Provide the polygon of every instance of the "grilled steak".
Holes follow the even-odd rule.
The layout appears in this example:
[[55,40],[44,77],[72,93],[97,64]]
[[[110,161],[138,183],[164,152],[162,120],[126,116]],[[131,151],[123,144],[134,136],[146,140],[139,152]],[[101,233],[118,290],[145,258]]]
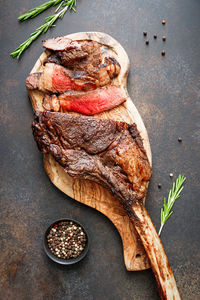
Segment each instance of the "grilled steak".
[[166,300],[181,300],[170,265],[159,237],[151,220],[141,200],[146,194],[148,182],[151,176],[151,170],[142,142],[140,135],[135,124],[129,125],[126,123],[102,119],[97,119],[92,117],[76,116],[68,114],[45,112],[36,111],[35,116],[35,120],[33,123],[33,134],[39,148],[42,152],[51,154],[70,176],[87,179],[94,181],[109,189],[112,194],[119,199],[138,233],[148,256],[156,279],[161,299]]
[[26,80],[26,85],[28,89],[36,89],[40,90],[44,92],[59,93],[63,93],[68,90],[90,90],[107,85],[111,83],[111,78],[117,76],[120,70],[120,66],[110,58],[111,59],[107,59],[107,64],[100,65],[99,69],[91,67],[84,71],[79,70],[73,71],[66,68],[60,65],[52,63],[46,63],[43,68],[43,72],[39,73],[33,73],[28,76]]
[[110,84],[112,79],[118,76],[120,72],[121,68],[118,62],[113,58],[109,57],[110,58],[105,58],[105,62],[97,67],[94,67],[90,65],[87,66],[86,70],[87,74],[96,79],[96,83],[99,88],[99,86],[101,87]]
[[110,85],[102,88],[99,88],[93,91],[84,92],[70,91],[67,92],[58,96],[54,94],[50,96],[51,95],[45,94],[43,101],[43,106],[45,110],[59,112],[61,107],[68,112],[72,111],[81,113],[87,115],[93,115],[113,108],[127,100],[124,90],[114,85]]
[[[120,66],[116,59],[112,58],[105,58],[104,64],[102,64],[101,48],[100,44],[94,41],[88,41],[80,42],[72,41],[63,37],[63,42],[62,38],[52,39],[43,42],[43,46],[48,49],[53,50],[53,54],[48,57],[45,61],[44,64],[49,62],[59,64],[71,69],[76,70],[80,70],[86,72],[88,76],[95,77],[98,81],[97,86],[103,86],[110,83],[110,80],[118,75],[120,71]],[[69,45],[74,45],[74,47],[69,48]],[[60,43],[62,46],[61,48]]]
[[81,116],[76,116],[68,114],[47,112],[36,112],[33,127],[33,134],[40,150],[45,153],[50,153],[64,168],[67,173],[72,176],[90,179],[100,183],[107,188],[121,201],[123,205],[132,204],[132,201],[143,198],[146,192],[147,183],[151,176],[151,169],[139,133],[135,124],[129,125],[126,123]]
[[33,73],[28,76],[26,80],[26,85],[28,89],[37,89],[44,92],[59,93],[63,93],[68,90],[90,90],[96,88],[96,79],[89,76],[84,72],[77,71],[73,72],[72,70],[67,69],[62,66],[51,63],[47,63],[43,68],[43,72],[39,73]]
[[47,41],[43,41],[42,43],[44,48],[55,51],[62,51],[66,50],[67,51],[73,49],[78,49],[80,50],[81,48],[78,42],[65,37],[59,37],[55,38],[49,39]]
[[88,115],[93,115],[113,108],[121,104],[126,100],[126,96],[123,90],[119,87],[110,85],[102,88],[97,89],[93,91],[83,92],[71,92],[59,95],[58,97],[61,107],[68,111],[73,111]]
[[[87,54],[84,59],[75,59],[76,55],[70,57],[72,58],[70,60],[68,54],[65,50],[65,52],[59,52],[59,54],[61,58],[61,63],[65,66],[70,67],[77,70],[84,70],[86,69],[88,65],[95,67],[97,67],[101,64],[102,60],[101,51],[101,45],[98,43],[94,41],[85,41],[87,42],[82,42],[78,44],[81,46],[82,54]],[[81,55],[79,51],[78,56],[80,56]]]
[[43,106],[45,110],[58,112],[62,108],[68,111],[74,111],[89,115],[95,114],[112,108],[126,101],[126,97],[123,90],[118,87],[111,84],[114,77],[118,76],[121,68],[118,62],[113,57],[106,57],[102,63],[101,49],[101,45],[94,41],[83,41],[77,42],[64,37],[59,37],[59,38],[43,41],[43,46],[53,53],[44,61],[42,72],[32,73],[26,78],[26,87],[30,90],[39,90],[44,93],[43,102]]
[[57,52],[57,55],[60,59],[62,65],[68,67],[73,68],[75,64],[80,64],[81,60],[87,57],[88,57],[88,53],[80,49],[73,49],[69,51],[61,51]]
[[[94,41],[79,42],[70,40],[70,39],[63,37],[58,37],[60,38],[50,39],[48,40],[43,42],[43,47],[52,51],[56,52],[56,55],[60,58],[62,66],[72,67],[76,69],[83,70],[89,64],[93,66],[98,66],[101,62],[101,55],[100,44]],[[82,59],[87,58],[84,60]]]

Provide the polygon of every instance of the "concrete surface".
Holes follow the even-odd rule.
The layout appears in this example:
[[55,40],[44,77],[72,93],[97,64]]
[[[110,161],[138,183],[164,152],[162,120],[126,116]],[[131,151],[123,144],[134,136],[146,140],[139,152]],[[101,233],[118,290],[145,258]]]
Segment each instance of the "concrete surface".
[[[172,182],[168,174],[172,172],[175,178],[180,172],[187,177],[183,196],[175,203],[173,215],[164,228],[161,237],[174,273],[183,300],[200,299],[200,271],[199,206],[200,116],[200,55],[200,2],[196,0],[163,1],[159,0],[111,1],[78,1],[77,13],[67,13],[62,21],[58,21],[56,27],[48,31],[46,35],[39,38],[25,53],[19,61],[13,59],[8,55],[36,28],[44,22],[44,17],[54,13],[53,8],[34,19],[21,24],[17,23],[17,16],[28,9],[41,3],[42,1],[21,0],[16,2],[8,0],[1,7],[0,17],[1,59],[0,65],[1,129],[1,156],[0,189],[1,193],[0,246],[0,299],[41,300],[64,300],[144,300],[159,299],[151,270],[140,272],[127,272],[123,262],[121,241],[118,232],[107,218],[96,211],[78,203],[67,197],[52,185],[44,171],[42,163],[42,156],[38,151],[31,132],[32,110],[25,88],[25,79],[42,51],[41,40],[80,31],[103,31],[113,36],[122,44],[130,57],[131,65],[128,81],[128,90],[143,118],[149,134],[153,156],[153,168],[154,174],[150,184],[147,200],[147,208],[158,230],[159,228],[160,212],[163,202],[163,197],[167,195]],[[76,265],[68,267],[56,265],[47,258],[42,247],[42,237],[47,226],[54,220],[63,217],[71,217],[83,223],[90,234],[91,242],[89,253],[83,261]],[[143,31],[148,31],[149,46],[145,45]],[[161,40],[161,35],[167,35],[166,43]],[[180,136],[184,139],[181,144],[176,140]],[[162,183],[162,189],[158,190],[157,183]],[[161,25],[162,19],[166,20],[166,26]],[[157,40],[152,39],[155,32],[158,36]],[[164,48],[166,56],[162,57],[161,52]]]

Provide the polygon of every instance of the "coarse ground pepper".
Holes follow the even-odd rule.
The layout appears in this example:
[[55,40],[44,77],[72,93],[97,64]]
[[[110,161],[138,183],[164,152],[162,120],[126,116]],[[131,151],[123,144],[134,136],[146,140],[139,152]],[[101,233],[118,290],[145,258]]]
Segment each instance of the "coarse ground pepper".
[[71,221],[61,221],[53,226],[50,230],[47,236],[47,243],[50,250],[53,254],[59,258],[66,259],[76,258],[81,254],[85,247],[87,239],[86,235],[82,227],[76,223]]

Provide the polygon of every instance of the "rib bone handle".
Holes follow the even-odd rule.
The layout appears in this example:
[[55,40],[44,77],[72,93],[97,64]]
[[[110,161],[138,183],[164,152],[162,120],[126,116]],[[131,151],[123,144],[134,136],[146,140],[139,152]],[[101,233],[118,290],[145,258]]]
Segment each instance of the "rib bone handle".
[[132,213],[129,212],[130,217],[140,238],[145,249],[150,262],[152,267],[153,272],[155,276],[158,288],[159,293],[162,300],[181,300],[180,295],[176,284],[175,279],[163,246],[154,226],[148,213],[144,206],[137,203],[134,203],[132,207]]

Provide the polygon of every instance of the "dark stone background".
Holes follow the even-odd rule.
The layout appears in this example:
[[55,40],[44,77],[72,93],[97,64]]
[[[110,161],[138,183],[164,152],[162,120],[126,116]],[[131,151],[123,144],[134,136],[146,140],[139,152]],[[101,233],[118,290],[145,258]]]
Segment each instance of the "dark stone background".
[[[0,66],[1,88],[1,170],[0,174],[1,204],[0,234],[1,238],[0,299],[38,300],[42,299],[93,300],[125,300],[129,299],[140,300],[159,299],[151,270],[140,272],[127,272],[124,266],[121,241],[118,233],[110,221],[100,213],[67,197],[53,186],[44,172],[41,155],[38,151],[31,132],[32,110],[25,88],[25,79],[42,51],[41,42],[44,36],[40,37],[25,53],[19,61],[12,59],[9,55],[33,30],[43,23],[45,17],[54,12],[53,8],[35,19],[21,24],[17,23],[17,16],[28,9],[41,3],[41,0],[22,0],[14,1],[9,0],[2,2],[0,14],[1,61]],[[200,299],[200,272],[199,263],[200,259],[199,218],[199,187],[200,103],[200,0],[180,0],[174,1],[150,0],[99,1],[79,0],[76,13],[67,13],[62,21],[58,21],[56,27],[46,33],[45,38],[81,31],[101,31],[110,34],[122,44],[130,57],[131,64],[128,82],[128,91],[141,114],[148,130],[153,154],[153,174],[147,199],[147,207],[157,230],[159,227],[160,209],[172,183],[168,173],[173,172],[175,177],[180,173],[184,174],[187,178],[183,196],[175,203],[173,215],[163,230],[162,239],[183,300]],[[79,264],[69,267],[60,266],[50,261],[44,253],[42,246],[42,236],[48,224],[60,217],[72,217],[83,223],[90,234],[91,244],[88,256]],[[143,31],[148,31],[149,47],[144,44]],[[161,57],[161,49],[166,49],[166,58]],[[167,36],[166,44],[160,39],[163,34]],[[181,144],[176,140],[180,135],[184,139]],[[158,40],[153,40],[153,33],[158,33]],[[161,23],[163,17],[167,22],[164,27]],[[158,190],[157,185],[162,182],[162,189]]]

